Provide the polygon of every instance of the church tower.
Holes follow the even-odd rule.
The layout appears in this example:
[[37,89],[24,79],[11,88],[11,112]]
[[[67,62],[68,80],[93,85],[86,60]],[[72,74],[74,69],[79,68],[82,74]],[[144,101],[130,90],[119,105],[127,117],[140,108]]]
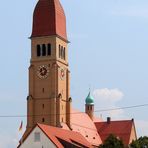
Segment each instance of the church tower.
[[33,16],[33,23],[32,34],[30,38],[31,40],[31,57],[29,71],[29,94],[27,98],[27,130],[33,127],[37,123],[47,124],[48,125],[60,127],[62,122],[70,126],[70,106],[71,102],[70,93],[70,73],[68,65],[68,49],[67,45],[68,43],[66,29],[66,19],[64,11],[59,1],[60,0],[39,0],[35,8]]

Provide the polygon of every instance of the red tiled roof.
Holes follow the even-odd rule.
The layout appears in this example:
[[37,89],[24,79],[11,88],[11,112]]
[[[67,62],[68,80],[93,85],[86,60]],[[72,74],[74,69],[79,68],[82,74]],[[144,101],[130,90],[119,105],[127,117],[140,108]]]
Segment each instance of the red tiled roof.
[[93,121],[90,118],[86,113],[81,113],[78,111],[73,109],[71,112],[72,112],[71,115],[71,126],[72,130],[78,132],[85,137],[86,140],[93,145],[98,146],[103,143],[102,142],[102,141],[98,133]]
[[67,40],[66,25],[66,19],[64,11],[59,1],[60,0],[39,0],[35,8],[33,16],[33,26],[32,33],[31,37],[50,36],[53,35],[57,35],[66,40]]
[[128,145],[130,141],[130,137],[133,124],[133,121],[131,120],[125,120],[123,121],[110,121],[109,123],[105,122],[96,122],[95,124],[99,134],[100,135],[103,142],[104,142],[105,139],[111,134],[113,134],[123,140],[124,144]]
[[69,143],[73,144],[73,142],[75,142],[84,146],[84,147],[91,148],[91,146],[89,142],[87,142],[87,140],[80,134],[79,133],[68,130],[63,129],[59,128],[46,125],[41,124],[37,124],[40,129],[46,134],[49,139],[50,137],[50,139],[56,146],[60,148],[64,148],[60,142],[59,142],[58,138],[63,140]]

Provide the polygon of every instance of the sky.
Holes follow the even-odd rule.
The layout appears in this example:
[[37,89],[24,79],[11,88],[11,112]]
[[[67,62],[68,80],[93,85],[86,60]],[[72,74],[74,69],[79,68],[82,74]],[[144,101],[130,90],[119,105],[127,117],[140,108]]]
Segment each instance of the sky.
[[[148,67],[147,69],[148,58],[148,0],[142,0],[90,0],[60,0],[65,10],[67,21],[67,32],[70,43],[69,46],[69,62],[71,74],[71,95],[73,99],[73,107],[79,109],[80,111],[84,111],[85,99],[87,96],[90,88],[95,101],[95,113],[97,117],[101,117],[105,120],[109,115],[114,120],[130,119],[134,118],[138,136],[148,135],[148,119],[147,114],[148,106],[143,107],[102,112],[100,110],[145,104],[148,104],[148,95],[147,91],[148,87]],[[9,1],[6,0],[1,2],[0,9],[0,52],[1,50],[0,59],[0,134],[0,147],[5,148],[15,148],[22,133],[18,133],[18,129],[21,122],[23,120],[25,131],[26,118],[13,118],[3,117],[1,116],[18,115],[26,115],[26,98],[28,94],[28,70],[30,59],[30,53],[31,49],[29,36],[31,35],[32,27],[32,14],[37,1],[38,0],[24,1],[17,0]]]

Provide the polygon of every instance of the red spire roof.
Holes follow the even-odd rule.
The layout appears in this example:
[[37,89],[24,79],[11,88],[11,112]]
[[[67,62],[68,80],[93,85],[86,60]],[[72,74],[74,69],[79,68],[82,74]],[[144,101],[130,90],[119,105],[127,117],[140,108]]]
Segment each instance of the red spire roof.
[[61,5],[59,0],[39,0],[35,8],[33,18],[33,26],[32,33],[31,37],[50,36],[53,35],[57,35],[61,37],[66,40],[67,40],[66,25],[66,19],[64,11]]

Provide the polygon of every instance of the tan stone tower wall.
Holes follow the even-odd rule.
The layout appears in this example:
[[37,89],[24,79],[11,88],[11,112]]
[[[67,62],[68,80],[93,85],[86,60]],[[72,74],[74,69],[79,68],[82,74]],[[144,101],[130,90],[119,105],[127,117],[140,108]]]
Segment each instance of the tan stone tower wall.
[[[70,124],[70,108],[71,104],[70,93],[70,74],[68,64],[68,53],[67,42],[63,40],[56,36],[49,36],[47,37],[37,37],[31,38],[31,58],[29,70],[29,95],[27,101],[27,111],[28,115],[27,122],[27,129],[32,128],[36,123],[40,123],[55,126],[60,126],[60,123],[63,122],[69,124]],[[51,55],[49,56],[37,56],[37,45],[42,45],[44,44],[46,45],[51,44]],[[46,74],[44,79],[44,77],[40,77],[41,67],[45,67],[49,71],[47,76]],[[65,50],[65,59],[60,58],[60,47],[63,47]]]

